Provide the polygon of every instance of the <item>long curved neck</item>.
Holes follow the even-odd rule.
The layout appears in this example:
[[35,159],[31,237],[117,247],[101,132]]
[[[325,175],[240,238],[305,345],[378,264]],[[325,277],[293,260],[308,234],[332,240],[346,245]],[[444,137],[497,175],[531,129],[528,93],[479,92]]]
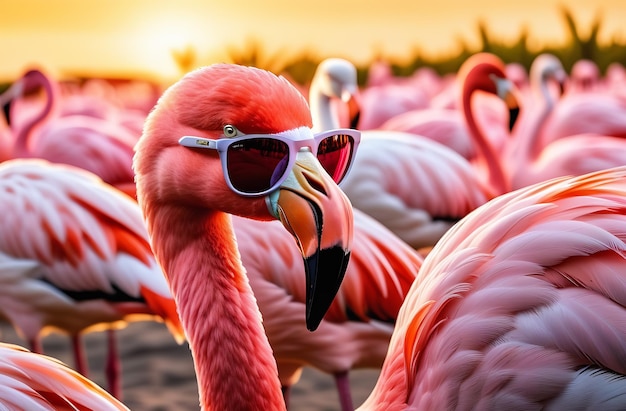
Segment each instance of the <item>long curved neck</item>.
[[534,162],[542,151],[541,140],[541,132],[544,125],[555,105],[555,100],[550,91],[548,85],[548,79],[543,75],[538,83],[536,92],[541,96],[540,108],[530,120],[530,125],[524,134],[516,137],[520,141],[519,153],[519,157],[525,159],[527,164]]
[[339,119],[337,113],[333,111],[331,103],[331,98],[322,92],[318,80],[315,76],[310,86],[309,100],[309,104],[312,116],[313,123],[313,127],[316,132],[338,128],[339,128]]
[[13,152],[15,157],[27,157],[30,155],[29,144],[29,140],[34,133],[35,127],[39,125],[53,113],[54,104],[57,97],[55,88],[50,80],[46,77],[42,75],[40,78],[40,86],[44,89],[45,95],[45,103],[43,108],[35,115],[26,121],[24,125],[18,130],[15,139]]
[[494,149],[484,136],[474,117],[472,105],[472,97],[475,90],[471,87],[463,86],[462,107],[467,126],[477,150],[477,161],[481,167],[485,169],[487,176],[488,183],[497,194],[501,194],[508,191],[508,183],[503,170],[501,163],[496,154]]
[[[168,278],[190,346],[196,371],[201,406],[203,410],[249,410],[253,409],[274,410],[285,410],[276,364],[261,321],[261,315],[241,262],[235,239],[230,216],[220,212],[204,213],[200,211],[191,218],[183,209],[162,209],[151,225],[154,229],[153,240],[157,257],[164,265]],[[167,226],[167,232],[159,228]]]

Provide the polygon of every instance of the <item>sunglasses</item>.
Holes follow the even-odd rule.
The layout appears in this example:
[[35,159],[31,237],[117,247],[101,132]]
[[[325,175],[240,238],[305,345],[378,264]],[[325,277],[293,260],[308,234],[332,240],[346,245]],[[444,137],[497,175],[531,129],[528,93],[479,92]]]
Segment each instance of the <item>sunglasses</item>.
[[310,149],[325,170],[337,184],[346,176],[353,162],[355,151],[360,141],[360,132],[353,129],[335,129],[316,134],[312,137],[298,137],[275,134],[255,134],[245,135],[232,126],[226,125],[222,139],[210,139],[193,136],[183,136],[178,143],[185,147],[218,150],[225,178],[230,189],[241,196],[263,196],[275,190],[284,182],[295,163],[297,153],[304,148]]

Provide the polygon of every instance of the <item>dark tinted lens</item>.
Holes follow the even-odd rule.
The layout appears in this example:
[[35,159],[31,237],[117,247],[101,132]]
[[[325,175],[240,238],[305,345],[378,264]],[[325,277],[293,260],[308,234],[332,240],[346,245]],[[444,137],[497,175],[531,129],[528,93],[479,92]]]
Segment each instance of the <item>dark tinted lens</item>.
[[289,158],[289,146],[284,142],[270,138],[254,138],[235,142],[230,145],[227,152],[227,167],[230,180],[234,188],[244,193],[259,193],[272,187],[285,173]]
[[338,134],[326,138],[319,143],[317,157],[321,164],[330,175],[336,183],[339,183],[345,176],[351,162],[353,151],[354,141],[351,136],[344,134]]

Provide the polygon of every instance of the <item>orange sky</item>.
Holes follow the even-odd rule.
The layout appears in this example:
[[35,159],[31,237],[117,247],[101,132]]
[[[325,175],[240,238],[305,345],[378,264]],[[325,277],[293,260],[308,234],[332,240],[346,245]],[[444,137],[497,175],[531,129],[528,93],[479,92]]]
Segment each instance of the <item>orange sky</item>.
[[365,62],[381,51],[386,55],[406,58],[416,46],[430,55],[455,51],[460,37],[472,44],[477,44],[476,21],[481,18],[494,35],[516,39],[523,25],[528,27],[533,41],[564,42],[565,27],[558,7],[566,3],[581,28],[587,29],[595,16],[601,12],[604,38],[615,35],[626,42],[626,2],[619,0],[571,1],[525,0],[514,5],[501,0],[305,0],[173,0],[0,0],[0,49],[3,53],[0,68],[0,81],[15,78],[28,64],[40,64],[57,73],[68,71],[115,75],[129,71],[171,79],[180,76],[171,56],[171,50],[192,46],[197,50],[200,63],[205,64],[224,59],[223,52],[228,44],[242,50],[248,39],[254,38],[265,47],[268,55],[284,52],[290,55],[301,50],[312,50],[323,56],[337,55],[353,59],[357,63]]

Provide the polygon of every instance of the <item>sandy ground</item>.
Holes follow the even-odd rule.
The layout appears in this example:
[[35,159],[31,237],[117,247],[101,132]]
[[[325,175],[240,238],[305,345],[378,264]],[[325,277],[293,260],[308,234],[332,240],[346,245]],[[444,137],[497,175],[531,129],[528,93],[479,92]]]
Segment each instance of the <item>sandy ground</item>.
[[[190,352],[186,344],[178,345],[171,336],[163,324],[148,322],[132,323],[124,329],[117,332],[123,372],[122,380],[123,394],[123,401],[131,410],[144,411],[158,411],[199,410],[196,383]],[[339,411],[338,395],[332,377],[307,367],[297,385],[293,387],[290,411]],[[102,371],[107,350],[105,333],[96,332],[87,335],[84,341],[91,371],[90,378],[106,389],[106,381]],[[367,396],[372,389],[378,374],[378,370],[358,370],[351,373],[351,381],[354,404],[358,406]],[[44,339],[44,348],[47,354],[60,359],[70,365],[74,363],[69,348],[69,340],[65,336],[53,334]],[[24,341],[20,339],[9,325],[1,324],[0,329],[1,341],[23,345]]]

